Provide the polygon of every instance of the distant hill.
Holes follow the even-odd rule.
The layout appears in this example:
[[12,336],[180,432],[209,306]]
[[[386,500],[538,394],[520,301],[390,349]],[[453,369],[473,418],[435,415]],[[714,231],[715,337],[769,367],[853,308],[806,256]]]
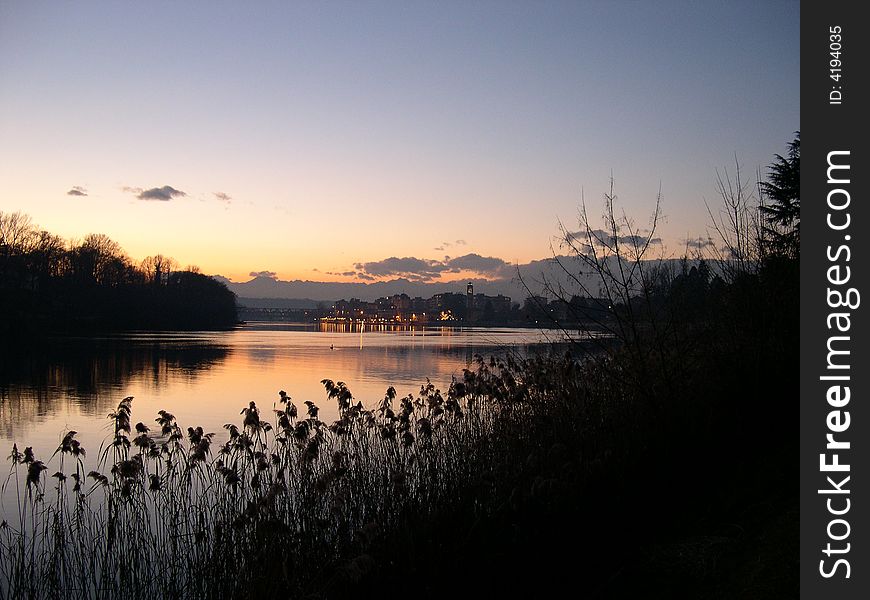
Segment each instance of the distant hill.
[[329,304],[333,301],[318,301],[307,298],[257,298],[243,297],[239,296],[236,301],[240,307],[251,308],[266,308],[289,309],[310,309],[317,308],[319,304]]
[[[410,296],[427,298],[439,293],[449,292],[465,294],[467,282],[473,283],[475,292],[493,296],[502,294],[521,304],[531,294],[543,294],[545,280],[555,289],[562,288],[567,296],[579,292],[576,281],[580,281],[597,296],[599,280],[574,258],[561,256],[562,265],[572,274],[571,278],[550,258],[519,265],[518,276],[508,279],[466,279],[450,282],[431,282],[413,281],[402,278],[372,283],[356,282],[323,282],[304,280],[287,281],[261,276],[239,284],[219,275],[213,278],[223,283],[238,296],[240,305],[256,308],[316,308],[318,302],[331,303],[339,299],[357,298],[364,301],[373,301],[378,298],[404,293]],[[668,259],[663,262],[666,268],[679,269],[679,259]]]
[[220,276],[214,276],[217,280],[226,284],[229,289],[237,294],[241,305],[253,307],[266,307],[260,302],[264,299],[279,300],[293,300],[299,304],[287,305],[272,303],[267,307],[294,308],[315,308],[318,302],[330,303],[340,299],[358,298],[367,301],[373,301],[378,298],[404,293],[412,297],[418,296],[426,298],[438,293],[448,292],[465,293],[465,286],[470,281],[474,284],[475,292],[491,295],[504,294],[518,300],[526,296],[520,284],[511,280],[495,280],[473,279],[450,282],[427,283],[398,279],[383,282],[369,283],[321,282],[299,280],[285,281],[264,277],[257,277],[247,282],[237,283]]

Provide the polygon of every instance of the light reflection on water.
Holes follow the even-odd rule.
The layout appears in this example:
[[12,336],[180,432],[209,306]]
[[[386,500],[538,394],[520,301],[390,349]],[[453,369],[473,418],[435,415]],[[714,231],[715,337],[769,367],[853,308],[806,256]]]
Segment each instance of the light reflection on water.
[[427,378],[445,392],[453,377],[461,378],[463,369],[471,365],[474,356],[542,348],[553,336],[531,329],[475,328],[367,328],[325,327],[318,329],[274,323],[252,323],[231,331],[138,333],[91,338],[59,338],[41,348],[5,358],[0,369],[0,451],[5,460],[14,442],[21,448],[33,445],[37,458],[48,459],[65,431],[73,429],[89,452],[89,460],[95,460],[101,443],[111,434],[106,416],[124,396],[133,396],[133,421],[152,426],[158,410],[164,409],[174,414],[183,428],[199,425],[223,438],[223,424],[240,422],[239,411],[254,400],[268,421],[280,390],[285,390],[302,410],[304,400],[312,400],[321,408],[320,419],[329,422],[336,418],[337,408],[327,403],[321,380],[327,378],[344,382],[364,405],[374,405],[392,385],[400,396],[416,393]]

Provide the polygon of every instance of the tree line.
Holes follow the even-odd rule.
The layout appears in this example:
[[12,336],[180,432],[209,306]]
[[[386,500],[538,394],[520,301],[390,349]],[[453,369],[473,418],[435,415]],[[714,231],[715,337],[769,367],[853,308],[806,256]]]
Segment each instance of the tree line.
[[0,211],[0,332],[13,335],[57,330],[122,329],[191,329],[231,327],[237,320],[235,295],[225,285],[202,274],[193,266],[181,270],[173,258],[160,254],[150,256],[138,263],[129,257],[119,244],[104,234],[89,234],[80,241],[64,239],[35,225],[29,216],[20,212],[7,213]]

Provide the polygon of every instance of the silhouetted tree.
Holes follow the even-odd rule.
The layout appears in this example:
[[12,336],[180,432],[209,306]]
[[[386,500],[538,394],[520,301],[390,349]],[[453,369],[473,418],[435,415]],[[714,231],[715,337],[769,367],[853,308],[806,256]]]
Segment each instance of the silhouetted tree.
[[165,288],[167,305],[173,321],[167,324],[174,328],[192,329],[213,326],[231,326],[235,324],[237,316],[236,297],[224,284],[202,274],[188,271],[176,271],[169,276]]
[[33,225],[29,216],[19,212],[11,213],[0,212],[0,287],[9,288],[16,288],[29,287],[31,283],[31,277],[26,268],[27,259],[36,237],[36,229]]
[[37,282],[42,282],[54,277],[60,277],[64,272],[66,245],[63,239],[42,229],[37,235],[29,259],[29,268],[33,273]]
[[0,250],[6,254],[22,254],[28,251],[33,240],[36,235],[36,228],[33,226],[31,218],[27,215],[20,212],[8,213],[4,213],[0,210]]
[[800,243],[800,134],[798,130],[793,141],[789,143],[786,157],[777,154],[773,163],[768,168],[767,180],[759,183],[762,199],[770,201],[761,203],[760,210],[765,220],[764,232],[769,236],[772,252],[794,258],[799,255]]
[[82,328],[203,328],[232,326],[236,319],[235,296],[224,286],[197,272],[195,266],[189,272],[174,272],[177,262],[161,254],[145,258],[140,269],[133,263],[118,243],[103,234],[89,234],[80,242],[65,242],[62,238],[37,228],[25,213],[0,213],[0,333],[10,333],[24,338],[35,332],[55,329]]
[[88,234],[78,250],[82,261],[82,266],[87,269],[85,276],[90,280],[100,285],[113,287],[124,283],[127,268],[130,263],[119,244],[104,234]]
[[177,266],[177,262],[173,258],[165,256],[161,254],[147,257],[141,262],[141,267],[145,274],[147,281],[155,285],[166,284],[170,274]]
[[731,173],[727,167],[720,172],[717,168],[717,188],[721,201],[719,209],[716,213],[707,205],[710,222],[708,228],[712,230],[708,239],[718,238],[718,245],[714,243],[699,250],[699,257],[706,253],[716,262],[718,269],[725,278],[732,281],[748,273],[755,273],[763,257],[763,227],[754,185],[744,178],[739,161],[735,158],[735,167]]

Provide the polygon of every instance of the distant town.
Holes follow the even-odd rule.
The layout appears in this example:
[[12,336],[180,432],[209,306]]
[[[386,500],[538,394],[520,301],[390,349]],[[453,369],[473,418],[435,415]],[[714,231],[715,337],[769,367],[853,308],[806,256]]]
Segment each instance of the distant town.
[[438,293],[429,298],[415,297],[402,293],[367,301],[356,298],[338,300],[332,303],[321,302],[315,308],[268,306],[267,300],[240,299],[239,317],[246,321],[276,321],[346,325],[467,325],[471,324],[488,326],[565,325],[585,320],[597,313],[604,313],[609,309],[600,300],[576,296],[569,300],[548,298],[541,296],[527,296],[521,304],[502,294],[491,296],[474,292],[473,284],[468,282],[465,293],[452,292]]

